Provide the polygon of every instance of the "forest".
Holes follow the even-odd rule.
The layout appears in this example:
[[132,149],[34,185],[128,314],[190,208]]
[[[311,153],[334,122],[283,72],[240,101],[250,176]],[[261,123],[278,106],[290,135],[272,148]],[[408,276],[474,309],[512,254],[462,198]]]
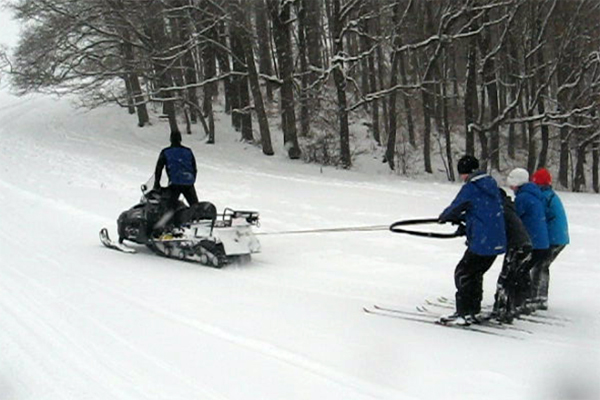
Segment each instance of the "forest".
[[83,0],[12,0],[11,7],[24,28],[15,51],[3,57],[14,87],[21,93],[76,94],[84,106],[91,107],[112,103],[122,106],[142,128],[149,123],[149,107],[157,105],[171,129],[190,133],[195,124],[211,144],[220,140],[214,126],[215,106],[223,107],[242,140],[259,146],[265,156],[273,155],[272,128],[279,125],[288,157],[351,169],[355,155],[353,125],[367,126],[369,136],[392,171],[407,175],[415,168],[430,174],[440,164],[449,180],[454,182],[456,158],[465,153],[476,155],[488,171],[504,172],[513,166],[524,166],[531,172],[542,166],[556,171],[554,185],[565,190],[599,192],[600,110],[600,0]]

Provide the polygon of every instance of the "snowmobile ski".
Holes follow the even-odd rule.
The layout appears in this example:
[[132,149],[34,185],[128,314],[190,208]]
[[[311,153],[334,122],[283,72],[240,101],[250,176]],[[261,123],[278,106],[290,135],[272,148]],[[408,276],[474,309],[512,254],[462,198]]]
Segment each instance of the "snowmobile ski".
[[123,252],[128,253],[132,253],[130,254],[136,253],[136,250],[125,245],[121,243],[112,241],[110,237],[106,228],[102,228],[99,233],[99,237],[101,242],[105,247]]

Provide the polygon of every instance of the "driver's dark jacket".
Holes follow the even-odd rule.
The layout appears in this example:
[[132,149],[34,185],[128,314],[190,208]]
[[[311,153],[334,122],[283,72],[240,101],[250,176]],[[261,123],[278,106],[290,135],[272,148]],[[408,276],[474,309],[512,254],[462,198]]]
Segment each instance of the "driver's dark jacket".
[[167,173],[169,180],[169,185],[182,185],[186,186],[195,184],[197,170],[195,158],[192,152],[189,148],[179,145],[173,145],[163,149],[160,154],[155,169],[155,187],[160,180],[163,168],[166,167]]

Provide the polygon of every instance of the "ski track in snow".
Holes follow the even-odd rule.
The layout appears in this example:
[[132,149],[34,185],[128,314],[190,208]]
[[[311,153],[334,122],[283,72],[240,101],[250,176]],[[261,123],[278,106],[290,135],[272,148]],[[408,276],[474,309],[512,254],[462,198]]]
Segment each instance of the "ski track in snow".
[[[85,381],[103,382],[98,376],[98,369],[102,370],[103,375],[112,376],[111,371],[114,367],[114,361],[105,358],[98,353],[88,351],[87,347],[78,344],[78,340],[65,333],[73,329],[67,325],[67,329],[57,328],[57,316],[45,317],[34,311],[44,304],[53,303],[68,310],[82,320],[86,320],[120,344],[157,366],[165,373],[177,378],[177,374],[166,364],[137,348],[133,343],[95,319],[81,313],[54,293],[51,288],[45,286],[34,278],[23,274],[12,267],[11,272],[19,277],[15,282],[29,282],[35,293],[44,294],[43,299],[37,300],[31,299],[27,300],[13,294],[14,304],[19,304],[19,310],[11,315],[24,333],[20,336],[31,336],[31,332],[38,340],[49,336],[60,343],[43,343],[49,347],[61,347],[71,349],[66,352],[58,352],[58,354],[77,352],[87,356],[82,359],[71,354],[62,359],[42,362],[52,364],[39,372],[43,375],[53,375],[52,369],[70,369]],[[357,392],[370,398],[408,398],[398,392],[373,385],[356,377],[351,377],[301,355],[265,342],[223,329],[212,324],[181,316],[159,308],[155,305],[143,303],[136,298],[115,290],[96,280],[80,275],[76,278],[103,292],[105,296],[121,298],[125,303],[166,320],[192,328],[197,331],[248,349],[252,351],[306,371],[346,388],[351,388]],[[39,202],[62,213],[96,221],[104,219],[67,204],[43,197],[1,181],[0,185],[30,202]],[[57,269],[64,269],[64,276],[75,276],[72,270],[65,269],[60,262],[48,256],[33,254],[33,258],[38,260],[40,264]],[[83,359],[94,359],[101,365],[91,371],[85,367]],[[202,387],[200,392],[212,399],[226,399]],[[110,398],[127,399],[117,393],[109,392]],[[179,378],[185,384],[198,389],[193,382]],[[58,382],[67,393],[69,383]],[[0,232],[4,240],[15,238]],[[25,254],[27,248],[21,242],[17,242]],[[27,321],[37,321],[36,326],[27,326]],[[327,295],[333,294],[321,291],[312,291]],[[28,314],[32,316],[24,318],[16,316]],[[24,348],[34,341],[25,339],[28,343]],[[36,303],[27,308],[26,303]],[[38,332],[47,332],[46,336]],[[118,372],[125,368],[116,368]]]

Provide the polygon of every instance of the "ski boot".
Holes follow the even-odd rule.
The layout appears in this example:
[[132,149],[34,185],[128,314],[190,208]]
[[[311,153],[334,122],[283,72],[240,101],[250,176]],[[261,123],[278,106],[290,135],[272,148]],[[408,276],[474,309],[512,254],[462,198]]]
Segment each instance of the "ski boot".
[[471,324],[467,319],[466,317],[462,315],[455,312],[455,313],[449,315],[443,316],[439,319],[439,323],[445,325],[470,326],[469,325]]

